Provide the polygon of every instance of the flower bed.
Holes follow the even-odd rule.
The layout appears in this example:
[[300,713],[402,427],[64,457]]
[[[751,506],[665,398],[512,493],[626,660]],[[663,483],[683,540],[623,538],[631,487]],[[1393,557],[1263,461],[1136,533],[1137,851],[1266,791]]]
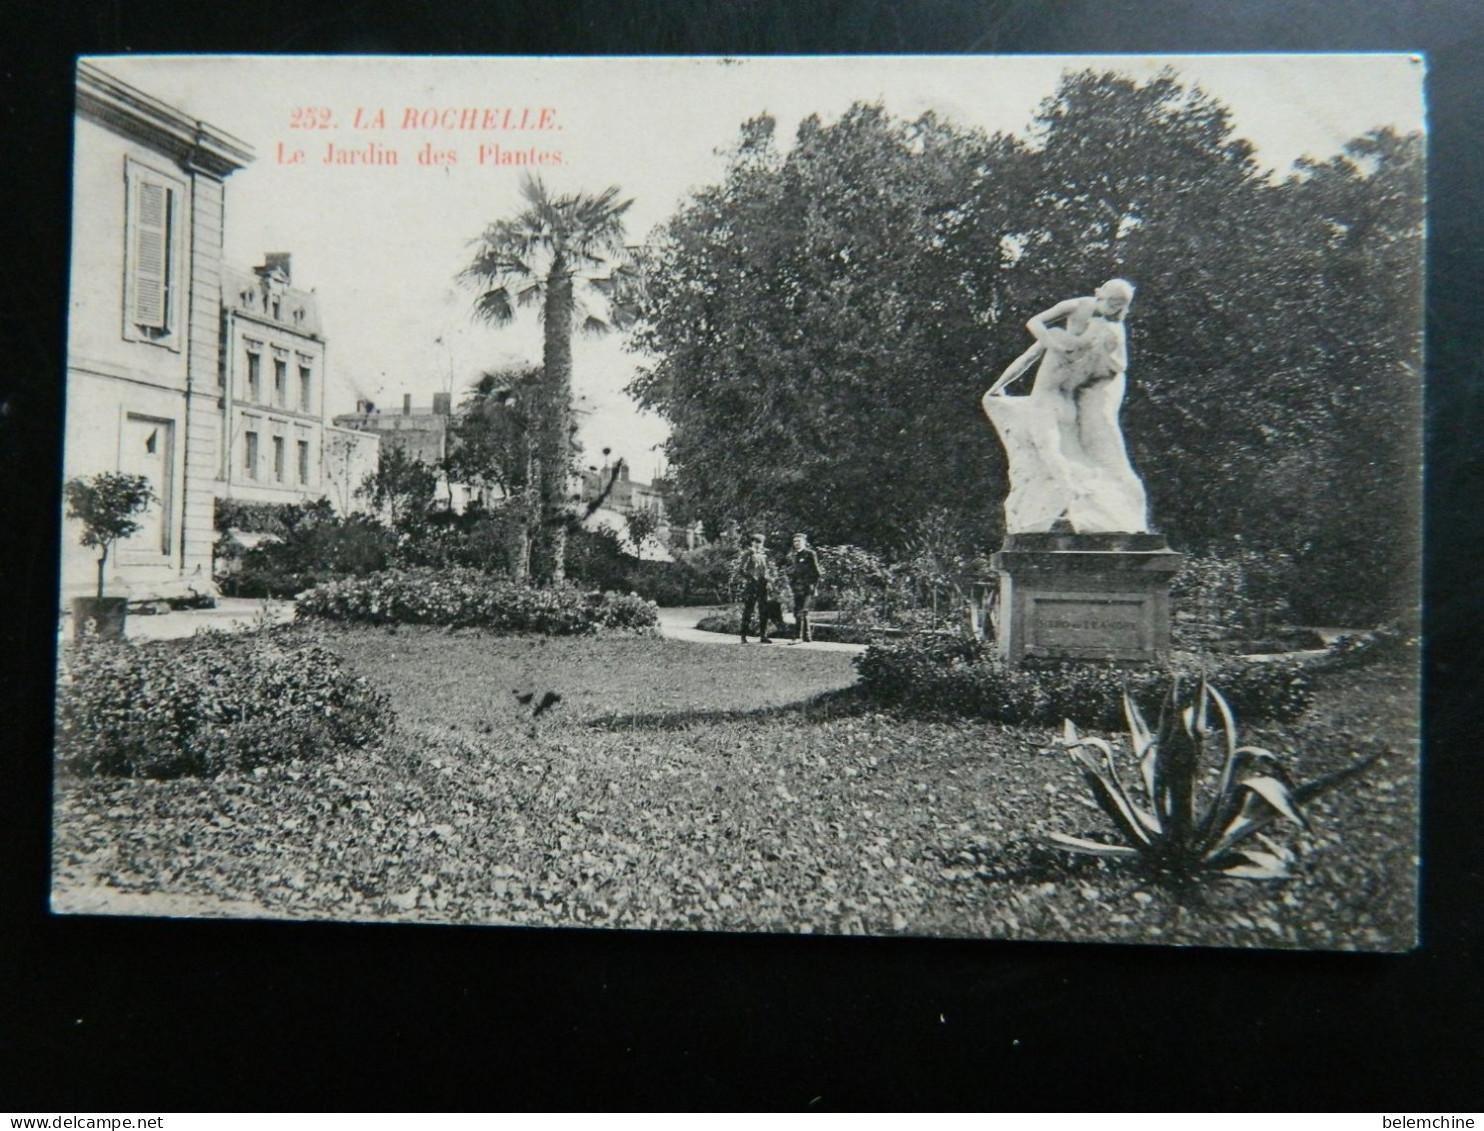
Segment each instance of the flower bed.
[[293,631],[269,630],[242,634],[202,633],[186,640],[137,643],[95,641],[64,650],[58,690],[56,751],[61,764],[78,773],[157,778],[215,774],[290,759],[313,759],[341,747],[363,745],[392,725],[392,714],[386,697],[346,669],[333,652]]
[[919,637],[892,644],[874,644],[856,660],[864,693],[881,702],[929,712],[943,712],[1009,723],[1056,725],[1069,717],[1088,727],[1116,727],[1123,718],[1122,691],[1125,686],[1136,701],[1155,709],[1172,670],[1196,679],[1201,673],[1222,688],[1230,705],[1242,716],[1282,721],[1298,717],[1312,698],[1311,681],[1303,666],[1295,663],[1179,654],[1166,666],[1079,662],[1025,662],[1018,666],[1002,665],[989,643],[965,637]]
[[655,604],[631,594],[585,592],[572,586],[536,588],[474,570],[452,569],[448,570],[391,570],[316,586],[296,596],[296,608],[300,616],[369,624],[422,624],[452,627],[484,627],[500,633],[530,632],[551,635],[580,635],[605,630],[653,631],[659,622]]

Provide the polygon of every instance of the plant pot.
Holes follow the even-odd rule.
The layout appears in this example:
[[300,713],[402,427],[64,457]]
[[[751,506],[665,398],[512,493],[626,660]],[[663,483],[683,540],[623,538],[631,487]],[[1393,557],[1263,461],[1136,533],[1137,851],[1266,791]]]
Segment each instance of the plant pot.
[[91,634],[100,638],[119,639],[124,637],[128,600],[123,597],[75,597],[72,602],[75,639]]

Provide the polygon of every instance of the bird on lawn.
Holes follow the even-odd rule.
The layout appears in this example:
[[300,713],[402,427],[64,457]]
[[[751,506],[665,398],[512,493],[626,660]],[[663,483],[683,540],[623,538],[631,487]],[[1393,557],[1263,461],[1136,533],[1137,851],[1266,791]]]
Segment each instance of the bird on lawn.
[[[556,691],[548,690],[543,695],[540,700],[536,701],[532,713],[532,717],[538,717],[561,701],[562,695]],[[535,700],[535,691],[523,693],[517,690],[511,692],[521,706],[530,706]]]

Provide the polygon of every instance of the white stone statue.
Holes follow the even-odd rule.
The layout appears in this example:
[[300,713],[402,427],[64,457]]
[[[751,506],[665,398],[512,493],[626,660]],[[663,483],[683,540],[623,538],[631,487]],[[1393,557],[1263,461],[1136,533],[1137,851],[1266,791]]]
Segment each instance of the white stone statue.
[[[1133,285],[1116,278],[1101,286],[1094,296],[1068,299],[1031,318],[1026,325],[1037,342],[1010,365],[984,396],[981,404],[1009,455],[1010,491],[1005,503],[1006,533],[1041,532],[1067,528],[1076,533],[1147,532],[1147,501],[1143,486],[1130,464],[1117,418],[1126,388],[1127,352],[1124,319],[1133,295]],[[1004,389],[1040,358],[1040,363],[1029,395],[1008,396]]]

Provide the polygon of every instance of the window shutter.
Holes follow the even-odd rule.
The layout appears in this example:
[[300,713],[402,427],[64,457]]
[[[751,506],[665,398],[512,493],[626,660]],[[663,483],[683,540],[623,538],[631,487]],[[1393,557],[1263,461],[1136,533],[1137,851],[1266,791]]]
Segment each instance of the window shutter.
[[142,178],[134,182],[136,187],[134,224],[135,230],[134,265],[134,321],[141,326],[161,330],[168,330],[169,239],[171,192],[169,188]]

